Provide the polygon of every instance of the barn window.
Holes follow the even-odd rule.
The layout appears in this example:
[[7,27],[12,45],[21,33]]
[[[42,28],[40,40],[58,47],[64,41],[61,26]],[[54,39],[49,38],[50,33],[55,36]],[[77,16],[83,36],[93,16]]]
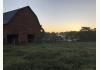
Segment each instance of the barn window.
[[33,42],[34,40],[34,35],[30,35],[32,34],[28,35],[28,42]]
[[12,35],[14,34],[10,35],[7,35],[7,42],[10,43],[14,43],[12,44],[18,43],[18,35]]

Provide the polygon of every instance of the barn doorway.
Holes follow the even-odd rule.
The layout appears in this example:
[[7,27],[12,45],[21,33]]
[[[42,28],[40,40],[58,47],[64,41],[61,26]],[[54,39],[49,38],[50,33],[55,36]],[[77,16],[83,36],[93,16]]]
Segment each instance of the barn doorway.
[[34,38],[35,36],[30,34],[30,35],[27,36],[28,40],[28,42],[34,42]]
[[18,35],[7,35],[7,43],[11,43],[9,44],[13,43],[11,44],[15,43],[18,43]]

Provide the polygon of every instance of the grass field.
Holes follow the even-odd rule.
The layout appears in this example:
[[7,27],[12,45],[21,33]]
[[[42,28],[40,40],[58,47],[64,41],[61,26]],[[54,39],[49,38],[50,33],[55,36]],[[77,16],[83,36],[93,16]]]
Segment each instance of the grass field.
[[3,56],[4,54],[4,61],[3,59],[4,64],[3,64],[4,66],[4,70],[96,70],[96,43],[92,42],[78,42],[76,43],[49,43],[33,44],[17,45],[16,46],[10,45],[4,45],[4,51]]

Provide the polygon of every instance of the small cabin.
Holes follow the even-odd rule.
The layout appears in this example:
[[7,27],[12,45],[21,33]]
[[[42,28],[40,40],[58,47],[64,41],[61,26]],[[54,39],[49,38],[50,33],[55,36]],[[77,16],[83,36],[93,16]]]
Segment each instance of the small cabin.
[[4,43],[20,43],[25,42],[23,43],[28,42],[34,42],[38,41],[42,38],[41,34],[42,36],[44,32],[44,30],[40,24],[37,16],[36,15],[29,6],[28,6],[21,8],[11,11],[4,13],[3,14],[3,35]]

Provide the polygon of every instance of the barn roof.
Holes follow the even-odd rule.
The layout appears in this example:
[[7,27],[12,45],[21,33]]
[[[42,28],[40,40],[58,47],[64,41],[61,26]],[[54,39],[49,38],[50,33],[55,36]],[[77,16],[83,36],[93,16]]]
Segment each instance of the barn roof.
[[3,24],[7,24],[13,17],[17,12],[19,10],[23,9],[24,8],[28,8],[26,7],[31,8],[28,6],[21,8],[11,11],[4,13],[3,14]]

